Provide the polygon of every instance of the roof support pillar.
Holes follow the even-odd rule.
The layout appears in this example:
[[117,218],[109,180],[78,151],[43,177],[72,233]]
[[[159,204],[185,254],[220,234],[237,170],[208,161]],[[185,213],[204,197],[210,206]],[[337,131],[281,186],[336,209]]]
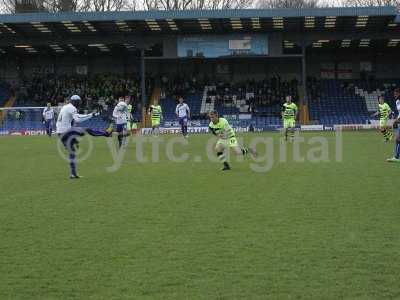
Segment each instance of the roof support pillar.
[[302,99],[303,104],[307,104],[308,103],[307,86],[307,70],[306,51],[306,47],[303,43],[302,50],[302,58],[301,56],[302,64],[302,83],[303,97],[303,101]]
[[[141,89],[141,101],[142,111],[144,112],[143,117],[145,116],[146,102],[146,79],[145,60],[145,49],[143,48],[139,51],[141,51],[140,62],[140,69]],[[146,121],[143,118],[142,122]]]

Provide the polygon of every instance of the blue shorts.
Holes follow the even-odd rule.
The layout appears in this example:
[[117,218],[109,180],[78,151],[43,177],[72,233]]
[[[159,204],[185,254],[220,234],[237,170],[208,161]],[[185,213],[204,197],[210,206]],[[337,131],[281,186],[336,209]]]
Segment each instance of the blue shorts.
[[188,118],[186,117],[180,117],[179,120],[179,124],[182,126],[187,126],[188,120]]
[[127,130],[127,125],[126,123],[124,124],[117,124],[116,131],[116,132],[121,133]]
[[83,128],[77,127],[72,127],[66,132],[62,134],[59,134],[61,141],[66,149],[70,152],[75,152],[76,150],[77,145],[79,144],[78,137],[80,137],[84,136],[86,132]]
[[46,120],[45,123],[46,128],[50,129],[52,126],[52,120]]

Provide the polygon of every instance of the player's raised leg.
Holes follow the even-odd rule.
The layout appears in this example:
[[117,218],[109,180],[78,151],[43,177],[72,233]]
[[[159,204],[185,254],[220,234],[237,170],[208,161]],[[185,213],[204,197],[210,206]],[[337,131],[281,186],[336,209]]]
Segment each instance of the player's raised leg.
[[92,136],[97,137],[109,137],[112,135],[106,130],[97,130],[89,128],[87,128],[86,127],[85,132]]
[[229,141],[229,146],[234,152],[237,156],[242,156],[240,155],[246,156],[250,154],[253,158],[257,157],[257,153],[255,149],[245,147],[239,144],[236,138],[234,138]]

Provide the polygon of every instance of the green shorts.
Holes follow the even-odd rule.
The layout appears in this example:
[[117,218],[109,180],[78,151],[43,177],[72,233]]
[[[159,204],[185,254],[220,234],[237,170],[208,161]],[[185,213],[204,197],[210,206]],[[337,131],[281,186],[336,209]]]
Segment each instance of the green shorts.
[[295,127],[295,119],[283,119],[284,129],[293,128]]
[[379,126],[382,127],[387,127],[388,123],[388,119],[380,119],[379,122]]
[[230,148],[234,147],[238,147],[238,142],[236,137],[231,137],[233,138],[225,139],[218,139],[217,143],[216,144],[217,148],[220,144],[221,145],[226,148],[228,147]]
[[152,127],[156,127],[160,126],[160,119],[152,119]]

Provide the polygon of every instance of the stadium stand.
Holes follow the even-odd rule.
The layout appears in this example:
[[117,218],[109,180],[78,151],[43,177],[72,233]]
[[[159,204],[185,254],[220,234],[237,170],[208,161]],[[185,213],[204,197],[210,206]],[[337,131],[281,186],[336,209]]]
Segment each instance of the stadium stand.
[[[342,82],[334,80],[321,80],[320,85],[320,97],[310,99],[309,104],[311,120],[317,121],[318,123],[326,125],[343,124],[361,124],[366,123],[369,119],[368,111],[366,105],[365,100],[355,94],[351,85],[347,86]],[[314,91],[310,91],[310,95],[316,92]]]
[[112,74],[102,74],[91,77],[87,76],[60,76],[56,77],[53,75],[36,75],[31,78],[24,78],[20,85],[17,102],[16,106],[39,106],[49,102],[55,104],[63,102],[70,96],[74,94],[80,94],[85,100],[85,107],[92,108],[98,105],[112,104],[113,101],[119,97],[129,95],[136,99],[140,96],[139,87],[139,80],[133,77],[119,76]]
[[400,87],[400,80],[392,79],[375,79],[367,81],[361,80],[356,80],[352,83],[354,90],[355,95],[360,97],[364,99],[367,107],[368,112],[376,112],[378,109],[378,96],[384,96],[385,100],[391,107],[394,112],[395,110],[395,104],[393,98],[393,93],[394,89]]
[[9,85],[5,82],[0,81],[0,107],[3,107],[6,102],[10,97],[10,90]]
[[[257,127],[281,126],[280,110],[286,94],[293,94],[296,102],[299,96],[298,91],[298,84],[296,80],[279,82],[279,86],[275,86],[275,79],[260,81],[250,80],[233,84],[220,82],[212,85],[182,88],[175,82],[168,86],[164,86],[162,102],[164,122],[165,126],[176,126],[175,109],[178,95],[182,95],[192,110],[192,119],[196,120],[196,124],[207,125],[205,113],[215,108],[222,115],[234,116],[242,114],[251,115],[251,118],[232,120],[232,124],[236,126],[248,126],[252,124]],[[319,80],[309,77],[307,85],[310,97],[309,104],[311,122],[327,125],[340,124],[356,124],[369,122],[371,112],[377,111],[377,99],[379,95],[384,95],[388,99],[392,99],[392,93],[394,88],[399,86],[399,80],[375,80],[371,81],[355,80]],[[100,107],[104,111],[103,117],[90,121],[89,125],[96,128],[102,128],[106,126],[114,103],[118,97],[135,92],[134,97],[139,97],[137,83],[133,83],[134,89],[124,89],[124,84],[128,84],[129,80],[118,78],[104,80],[106,75],[92,81],[80,78],[64,78],[51,82],[44,88],[46,79],[37,77],[31,82],[25,81],[27,88],[23,87],[19,91],[18,105],[44,106],[47,101],[61,103],[72,93],[78,93],[84,95],[87,110]],[[41,110],[25,111],[16,109],[8,112],[3,125],[5,129],[12,130],[26,129],[31,130],[41,129]],[[3,100],[8,98],[9,94],[3,84],[0,95]],[[140,109],[136,109],[134,115],[135,119],[140,119],[141,115]],[[388,102],[395,109],[393,101]],[[46,99],[39,102],[35,99]],[[51,92],[40,93],[44,90]],[[28,99],[34,99],[31,103]]]
[[399,86],[399,80],[393,80],[324,80],[308,79],[308,90],[310,97],[310,116],[313,121],[326,125],[341,124],[361,124],[368,123],[372,112],[378,111],[378,97],[382,95],[395,112],[395,104],[393,98],[393,90]]
[[[194,89],[190,88],[179,92],[191,108],[193,119],[197,120],[202,124],[207,124],[207,111],[216,110],[222,115],[233,117],[240,115],[250,115],[250,118],[230,121],[236,126],[243,126],[247,127],[251,124],[261,127],[272,126],[277,126],[281,124],[280,111],[281,113],[281,106],[284,101],[286,95],[291,94],[296,102],[299,98],[298,87],[298,80],[284,81],[278,77],[274,77],[268,80],[258,81],[251,79],[243,82],[231,83],[225,82],[209,83],[203,87],[199,85]],[[164,91],[164,93],[170,95],[161,100],[165,124],[173,126],[177,125],[175,116],[176,96],[170,96],[177,93],[175,88],[172,92]]]
[[[178,96],[183,96],[191,108],[193,124],[205,126],[207,122],[205,114],[209,111],[215,109],[221,114],[232,117],[231,123],[235,126],[242,126],[246,127],[251,125],[262,128],[281,125],[280,110],[286,94],[291,94],[297,102],[299,98],[299,85],[297,80],[284,81],[277,77],[273,77],[267,80],[257,81],[250,79],[246,81],[234,83],[220,82],[202,86],[202,80],[195,84],[175,78],[168,84],[162,84],[163,88],[161,102],[165,126],[177,126],[175,110]],[[87,109],[101,108],[104,117],[91,120],[87,125],[96,128],[104,128],[107,124],[112,107],[119,96],[132,95],[133,99],[140,97],[138,81],[121,77],[104,74],[94,78],[74,77],[62,77],[54,79],[35,77],[30,81],[25,80],[23,86],[18,90],[17,108],[5,114],[3,128],[7,130],[37,130],[42,128],[41,110],[17,110],[18,106],[44,106],[46,102],[59,103],[64,102],[68,95],[76,93],[83,95]],[[332,125],[337,124],[361,124],[369,122],[371,113],[377,111],[377,98],[383,94],[395,111],[395,107],[392,98],[393,89],[400,86],[400,80],[335,80],[308,78],[307,85],[309,97],[310,120],[316,124]],[[9,96],[8,86],[3,83],[0,87],[0,101],[4,102]],[[133,116],[137,119],[141,119],[141,109],[136,109]],[[241,114],[252,116],[244,119],[236,117]]]

